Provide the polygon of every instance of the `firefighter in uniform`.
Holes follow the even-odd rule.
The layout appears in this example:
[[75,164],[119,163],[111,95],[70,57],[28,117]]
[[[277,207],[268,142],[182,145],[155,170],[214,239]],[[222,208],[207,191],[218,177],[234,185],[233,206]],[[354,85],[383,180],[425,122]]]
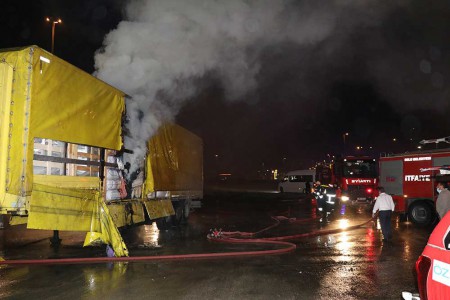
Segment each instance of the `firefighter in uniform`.
[[326,207],[326,190],[327,186],[321,185],[321,183],[320,181],[316,181],[314,184],[314,195],[316,199],[318,211],[322,213],[323,216],[324,212],[324,211]]

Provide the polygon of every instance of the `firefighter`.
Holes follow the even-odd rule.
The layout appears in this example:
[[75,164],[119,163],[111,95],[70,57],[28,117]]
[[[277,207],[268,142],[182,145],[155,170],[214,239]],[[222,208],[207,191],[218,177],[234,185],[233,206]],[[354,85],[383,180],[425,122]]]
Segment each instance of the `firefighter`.
[[320,181],[316,181],[314,184],[314,195],[316,199],[317,205],[317,209],[323,214],[325,208],[326,200],[326,186],[321,185],[321,183]]

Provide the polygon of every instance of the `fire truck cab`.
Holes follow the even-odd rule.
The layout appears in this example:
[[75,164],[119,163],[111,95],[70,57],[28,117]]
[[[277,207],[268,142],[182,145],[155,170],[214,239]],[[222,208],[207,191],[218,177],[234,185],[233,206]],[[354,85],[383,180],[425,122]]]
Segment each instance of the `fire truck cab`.
[[334,159],[330,165],[324,166],[320,166],[316,169],[317,173],[317,176],[321,182],[326,184],[330,183],[339,187],[341,191],[341,201],[344,202],[348,201],[353,204],[358,203],[371,204],[377,195],[377,179],[378,175],[377,170],[377,164],[376,159],[366,156],[345,156]]
[[435,201],[437,198],[436,183],[440,181],[449,182],[448,175],[441,174],[439,167],[450,164],[450,149],[440,149],[438,150],[432,150],[412,152],[400,154],[388,155],[381,157],[379,162],[380,176],[380,185],[384,187],[387,193],[392,195],[396,206],[395,210],[405,216],[414,223],[420,225],[428,225],[436,218]]

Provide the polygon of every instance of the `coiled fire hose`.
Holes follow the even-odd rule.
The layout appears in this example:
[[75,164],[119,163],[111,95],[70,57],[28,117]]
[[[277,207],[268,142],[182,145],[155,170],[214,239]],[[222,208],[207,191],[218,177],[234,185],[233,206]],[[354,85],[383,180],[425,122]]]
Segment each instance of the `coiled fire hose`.
[[[251,238],[259,234],[280,225],[280,220],[287,220],[290,222],[300,222],[313,220],[314,218],[299,220],[280,216],[271,218],[277,222],[257,232],[232,232],[212,231],[207,237],[212,241],[224,243],[243,244],[265,244],[270,245],[281,246],[283,247],[278,249],[247,251],[212,253],[206,253],[171,255],[149,256],[121,257],[102,257],[80,258],[37,259],[0,260],[0,265],[39,265],[62,264],[85,264],[111,262],[126,262],[149,261],[186,260],[237,257],[257,256],[268,255],[277,255],[291,252],[296,249],[296,245],[286,240],[295,240],[304,238],[336,233],[360,228],[374,220],[376,216],[363,223],[345,228],[322,230],[299,234],[294,235],[255,239]],[[249,238],[235,238],[235,236],[244,236]]]

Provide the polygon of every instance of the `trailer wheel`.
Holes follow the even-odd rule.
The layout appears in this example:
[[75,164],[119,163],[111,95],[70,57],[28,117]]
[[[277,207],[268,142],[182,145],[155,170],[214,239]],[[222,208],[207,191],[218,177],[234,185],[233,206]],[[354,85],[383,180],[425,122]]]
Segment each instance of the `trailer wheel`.
[[172,216],[167,216],[169,217],[164,217],[156,219],[156,224],[159,230],[167,230],[171,228],[173,224],[172,223]]
[[411,221],[417,225],[422,225],[424,226],[430,224],[432,220],[432,211],[430,207],[427,203],[421,202],[416,202],[418,203],[414,203],[409,207],[408,212],[408,217]]
[[184,207],[183,203],[178,203],[180,204],[176,206],[175,211],[175,215],[171,216],[172,218],[172,224],[176,226],[180,225],[182,221],[184,213]]

